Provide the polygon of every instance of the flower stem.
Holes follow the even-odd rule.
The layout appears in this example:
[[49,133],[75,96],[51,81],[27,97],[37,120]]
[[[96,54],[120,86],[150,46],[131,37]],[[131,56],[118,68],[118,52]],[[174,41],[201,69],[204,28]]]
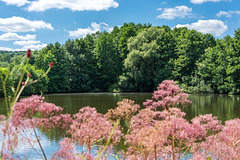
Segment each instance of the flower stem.
[[38,143],[43,154],[45,160],[47,160],[45,153],[42,147],[36,132],[35,128],[33,128],[34,133]]
[[174,148],[175,148],[174,144],[174,140],[175,138],[176,137],[172,136],[172,154],[173,158],[172,156],[173,160],[175,160],[175,153]]

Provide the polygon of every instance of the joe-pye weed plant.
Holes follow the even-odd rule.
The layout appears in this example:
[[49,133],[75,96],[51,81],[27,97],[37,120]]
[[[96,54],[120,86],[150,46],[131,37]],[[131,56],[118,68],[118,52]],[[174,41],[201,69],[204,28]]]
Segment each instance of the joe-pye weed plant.
[[[26,60],[22,67],[21,66],[17,72],[20,76],[16,88],[14,86],[10,86],[10,88],[6,88],[9,86],[7,83],[11,74],[11,70],[7,70],[6,74],[1,73],[1,78],[2,88],[4,95],[4,102],[6,111],[6,115],[0,115],[1,129],[2,133],[1,138],[2,138],[1,145],[1,155],[0,155],[3,159],[10,156],[14,153],[14,149],[17,145],[18,141],[18,134],[21,129],[24,129],[19,127],[16,121],[20,121],[20,119],[23,119],[22,115],[18,114],[17,110],[21,110],[21,111],[25,109],[26,114],[25,116],[32,120],[34,112],[33,114],[32,108],[29,108],[29,104],[27,104],[27,103],[20,108],[19,109],[19,105],[18,101],[22,92],[23,92],[24,88],[32,84],[36,83],[40,80],[45,77],[54,65],[52,61],[49,65],[49,66],[48,70],[39,78],[35,80],[30,81],[31,77],[31,73],[28,72],[27,67],[29,63],[31,56],[31,51],[29,48],[26,52]],[[32,128],[34,132],[36,138],[43,153],[43,156],[46,157],[38,138],[33,121],[25,122],[24,126],[30,125]],[[6,152],[6,150],[8,150],[11,152]],[[25,79],[23,78],[28,77]]]
[[[17,151],[20,142],[28,143],[39,157],[43,159],[52,159],[56,160],[63,159],[73,160],[92,159],[109,159],[114,157],[118,159],[150,160],[151,159],[160,160],[165,159],[180,160],[187,154],[191,155],[193,159],[199,160],[208,159],[234,159],[236,160],[240,158],[240,119],[227,120],[224,125],[216,117],[209,114],[198,116],[189,121],[184,118],[186,114],[182,109],[192,103],[188,99],[188,94],[183,93],[174,80],[166,80],[161,83],[154,92],[151,100],[144,102],[144,108],[142,108],[131,100],[125,99],[118,103],[116,108],[108,110],[107,114],[98,113],[96,109],[88,106],[80,109],[79,112],[72,115],[68,114],[62,114],[63,108],[51,103],[47,103],[43,96],[34,95],[20,99],[20,95],[26,87],[44,78],[54,65],[51,61],[48,69],[39,79],[31,80],[31,73],[28,72],[27,66],[31,57],[31,52],[29,49],[26,54],[27,58],[25,65],[19,71],[21,74],[16,88],[12,87],[9,88],[8,81],[11,71],[1,75],[1,80],[3,87],[4,97],[4,102],[7,113],[0,115],[0,126],[1,148],[0,159],[30,159],[32,155],[19,155]],[[41,136],[46,132],[56,127],[61,130],[63,140],[59,144],[59,149],[51,155],[47,156],[41,143]],[[34,146],[36,142],[41,151],[40,154]],[[35,139],[27,135],[31,133]],[[78,149],[80,145],[84,149]],[[41,131],[37,133],[37,129]]]

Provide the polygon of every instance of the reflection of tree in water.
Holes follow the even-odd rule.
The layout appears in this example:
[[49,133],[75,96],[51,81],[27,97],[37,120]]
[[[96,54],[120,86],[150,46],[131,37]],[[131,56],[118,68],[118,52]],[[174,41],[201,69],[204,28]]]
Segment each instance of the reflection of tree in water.
[[[145,100],[150,98],[153,95],[150,93],[96,93],[92,94],[67,94],[51,95],[45,96],[47,102],[55,103],[55,104],[64,108],[64,113],[69,113],[73,114],[78,112],[81,107],[87,106],[96,107],[99,113],[106,113],[108,109],[113,108],[117,106],[117,102],[127,98],[135,101],[135,103],[142,106],[142,102],[145,102]],[[240,96],[234,95],[228,96],[230,95],[206,94],[193,94],[188,97],[192,101],[191,105],[184,108],[184,112],[186,112],[186,119],[190,120],[194,117],[201,114],[208,114],[212,113],[214,116],[218,116],[220,121],[221,120],[223,121],[235,118],[240,117]],[[54,142],[58,142],[61,138],[61,132],[57,129],[49,131],[45,134],[50,141]],[[3,99],[0,99],[0,106],[3,106]],[[0,107],[1,114],[3,112],[4,107]]]
[[60,129],[56,128],[53,128],[53,129],[46,132],[44,134],[47,138],[49,140],[52,142],[57,142],[61,141],[62,137],[63,137],[63,133]]
[[201,114],[213,114],[213,116],[218,116],[219,120],[221,120],[223,121],[239,117],[240,115],[240,97],[235,95],[230,96],[225,94],[223,95],[213,94],[205,95],[193,94],[189,97],[192,102],[192,104],[188,107],[187,107],[183,110],[187,113],[186,118],[189,120],[194,117]]
[[80,110],[79,109],[86,106],[95,107],[99,113],[103,113],[103,114],[107,113],[108,109],[111,109],[117,106],[117,103],[123,100],[123,99],[127,99],[134,100],[136,104],[138,104],[143,107],[143,102],[147,101],[145,100],[151,98],[152,94],[150,93],[77,93],[75,94],[66,94],[46,95],[45,97],[47,102],[53,103],[64,108],[63,113],[67,113],[72,114],[76,113]]

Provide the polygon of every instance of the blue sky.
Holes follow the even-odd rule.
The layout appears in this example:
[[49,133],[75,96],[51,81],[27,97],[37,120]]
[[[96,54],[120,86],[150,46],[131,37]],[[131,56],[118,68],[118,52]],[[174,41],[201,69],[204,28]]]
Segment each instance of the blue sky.
[[190,29],[195,29],[203,33],[211,33],[217,38],[222,38],[227,35],[233,36],[235,30],[240,28],[240,0],[0,0],[0,50],[28,50],[26,49],[38,50],[50,43],[61,42],[59,43],[64,44],[66,40],[79,38],[95,32],[104,30],[110,32],[114,26],[122,26],[124,22],[145,23],[149,23],[155,26],[167,25],[172,28],[175,27],[187,27]]

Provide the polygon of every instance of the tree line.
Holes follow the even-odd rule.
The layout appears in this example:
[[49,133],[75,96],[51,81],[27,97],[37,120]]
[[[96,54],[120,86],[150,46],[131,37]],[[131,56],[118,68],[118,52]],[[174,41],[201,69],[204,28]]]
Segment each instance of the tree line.
[[[124,23],[122,27],[115,26],[111,32],[98,32],[82,38],[78,38],[74,40],[68,40],[63,44],[57,43],[48,45],[44,48],[38,51],[34,51],[27,72],[31,72],[33,80],[41,76],[47,69],[50,62],[54,62],[54,66],[48,76],[41,80],[43,82],[34,85],[26,89],[25,93],[28,94],[44,92],[52,93],[73,92],[104,92],[108,91],[121,92],[152,92],[163,80],[170,79],[177,81],[180,86],[187,92],[192,93],[206,92],[215,93],[225,93],[236,94],[240,93],[240,28],[236,30],[233,37],[227,36],[221,39],[216,39],[212,34],[204,34],[195,30],[190,30],[185,27],[172,29],[167,26],[157,26],[155,27],[150,24],[144,24]],[[17,72],[21,67],[25,56],[23,52],[12,52],[0,51],[0,72],[3,73],[11,70],[11,84],[15,85],[19,78]]]

